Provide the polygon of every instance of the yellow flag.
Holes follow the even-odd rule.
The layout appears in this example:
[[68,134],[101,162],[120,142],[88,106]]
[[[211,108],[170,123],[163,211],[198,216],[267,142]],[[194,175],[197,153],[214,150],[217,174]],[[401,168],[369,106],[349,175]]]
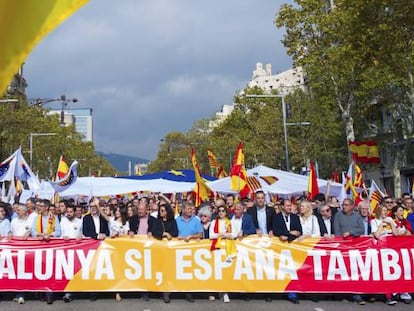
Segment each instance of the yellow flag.
[[0,81],[0,94],[5,91],[13,76],[18,70],[36,44],[59,24],[90,0],[21,0],[7,1],[0,1]]
[[194,190],[196,196],[195,205],[198,206],[204,201],[208,200],[212,192],[203,179],[201,175],[200,171],[193,148],[192,147],[191,154],[191,158],[194,170],[195,175],[196,183]]

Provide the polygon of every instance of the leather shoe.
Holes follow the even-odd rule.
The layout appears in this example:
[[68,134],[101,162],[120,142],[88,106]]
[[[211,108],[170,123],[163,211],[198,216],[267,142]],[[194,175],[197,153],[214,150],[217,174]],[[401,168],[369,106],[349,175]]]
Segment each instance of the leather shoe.
[[296,298],[292,298],[287,300],[294,304],[298,304],[301,302]]
[[185,298],[187,301],[192,303],[195,302],[195,301],[191,294],[187,294],[186,293]]
[[143,293],[145,294],[142,294],[142,300],[145,301],[149,301],[149,297],[147,293]]
[[47,304],[53,304],[53,299],[51,297],[47,297],[46,300]]
[[165,303],[170,303],[170,298],[168,294],[163,294],[162,298]]
[[271,302],[272,300],[272,298],[270,297],[266,297],[265,300],[267,302]]

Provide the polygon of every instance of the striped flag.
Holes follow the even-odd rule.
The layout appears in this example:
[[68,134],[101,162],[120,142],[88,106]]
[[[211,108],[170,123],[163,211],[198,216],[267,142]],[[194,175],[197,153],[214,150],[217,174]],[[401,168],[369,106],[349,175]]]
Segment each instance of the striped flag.
[[223,169],[225,168],[221,165],[218,170],[217,173],[216,177],[219,178],[217,179],[223,178],[228,176],[225,170]]
[[247,182],[251,192],[255,192],[260,189],[261,189],[261,185],[259,180],[254,176],[248,176],[247,178]]
[[66,162],[63,155],[61,155],[59,159],[58,167],[56,176],[56,180],[63,178],[67,173],[69,171],[69,167]]
[[243,150],[243,144],[244,143],[240,142],[236,151],[234,159],[232,168],[230,173],[231,181],[231,189],[240,193],[241,198],[247,197],[250,191],[247,181],[247,175],[245,167],[245,160]]
[[200,206],[203,201],[208,201],[209,197],[212,192],[202,177],[200,171],[196,158],[194,150],[192,146],[191,153],[191,158],[195,174],[196,184],[194,189],[194,193],[196,194],[195,206]]
[[279,180],[277,177],[273,176],[261,176],[259,177],[269,185],[271,185],[275,183]]
[[368,196],[371,212],[374,212],[377,207],[382,201],[383,197],[385,197],[385,195],[376,184],[372,179],[371,184],[369,191],[369,198]]
[[216,157],[211,149],[207,149],[207,153],[209,164],[211,168],[220,168],[221,166],[222,165],[218,162]]

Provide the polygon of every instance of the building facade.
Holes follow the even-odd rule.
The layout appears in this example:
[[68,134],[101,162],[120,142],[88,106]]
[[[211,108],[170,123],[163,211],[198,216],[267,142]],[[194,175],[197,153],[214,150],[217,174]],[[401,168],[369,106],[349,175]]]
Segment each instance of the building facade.
[[[70,109],[64,110],[64,118],[63,118],[65,126],[74,125],[77,132],[83,135],[82,141],[89,142],[93,141],[93,115],[92,117],[93,112],[92,108],[78,108],[76,109]],[[57,114],[61,115],[62,110],[50,110],[48,114]]]

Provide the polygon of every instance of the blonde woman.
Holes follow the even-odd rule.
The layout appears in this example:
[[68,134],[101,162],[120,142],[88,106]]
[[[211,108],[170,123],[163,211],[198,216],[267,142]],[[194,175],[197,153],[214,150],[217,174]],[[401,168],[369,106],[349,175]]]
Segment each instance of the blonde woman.
[[299,208],[299,212],[300,220],[302,228],[302,235],[299,239],[303,239],[307,237],[319,237],[321,236],[319,223],[317,218],[313,213],[311,202],[305,200],[300,202]]
[[387,216],[388,212],[388,211],[387,207],[382,205],[378,205],[374,212],[374,214],[375,218],[371,220],[370,225],[371,223],[371,231],[374,237],[378,239],[382,236],[389,235],[398,235],[398,232],[395,223],[392,218]]
[[[373,236],[377,239],[384,236],[388,235],[392,235],[397,236],[398,234],[398,230],[395,223],[392,218],[387,216],[388,212],[388,208],[382,205],[378,205],[374,212],[375,218],[371,220],[370,225],[371,223],[371,229]],[[398,302],[393,299],[392,293],[386,293],[385,296],[386,298],[385,303],[388,305],[394,305]]]

